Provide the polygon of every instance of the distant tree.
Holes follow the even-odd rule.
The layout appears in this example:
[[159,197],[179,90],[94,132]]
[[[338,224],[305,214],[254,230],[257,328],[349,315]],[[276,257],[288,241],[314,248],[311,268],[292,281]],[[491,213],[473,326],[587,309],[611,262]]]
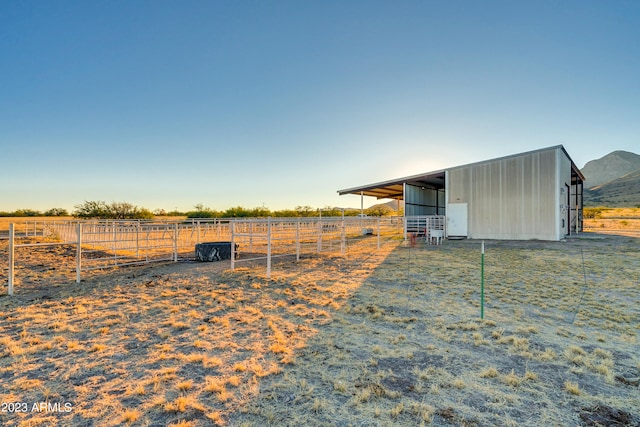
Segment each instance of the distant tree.
[[261,207],[257,207],[253,209],[249,212],[249,216],[251,217],[258,218],[266,218],[272,216],[272,212],[267,208],[263,206]]
[[337,217],[342,216],[343,212],[341,208],[326,206],[325,207],[321,209],[322,215],[323,216],[330,216]]
[[111,217],[115,219],[127,219],[131,216],[135,215],[136,207],[129,203],[123,202],[112,202],[109,208],[111,213]]
[[297,212],[297,216],[303,217],[318,216],[318,210],[313,208],[310,206],[297,206],[296,205],[295,210]]
[[120,219],[124,220],[129,219],[153,219],[154,216],[152,212],[147,209],[138,207],[126,202],[112,202],[109,208],[110,214],[110,218],[115,219]]
[[72,215],[79,218],[90,219],[88,218],[97,219],[110,219],[110,213],[109,206],[103,201],[86,201],[82,204],[73,206],[75,209]]
[[225,218],[246,217],[250,217],[251,215],[251,211],[240,206],[235,206],[237,207],[231,207],[224,211],[223,216]]
[[138,207],[126,202],[112,202],[110,205],[102,201],[85,201],[83,204],[75,206],[74,216],[79,218],[90,219],[152,219],[154,216],[152,212],[147,209]]
[[13,214],[13,216],[20,217],[27,217],[42,216],[42,214],[40,211],[29,209],[17,209]]
[[220,216],[220,213],[213,210],[209,208],[204,206],[203,204],[199,203],[194,206],[195,210],[186,213],[187,218],[215,218]]
[[44,212],[45,217],[46,216],[67,216],[69,215],[67,210],[62,208],[53,208]]
[[286,209],[282,210],[275,211],[271,214],[276,217],[291,218],[300,216],[298,212],[292,209]]
[[370,216],[381,216],[390,215],[394,213],[394,211],[390,206],[386,205],[375,205],[365,210],[365,213]]

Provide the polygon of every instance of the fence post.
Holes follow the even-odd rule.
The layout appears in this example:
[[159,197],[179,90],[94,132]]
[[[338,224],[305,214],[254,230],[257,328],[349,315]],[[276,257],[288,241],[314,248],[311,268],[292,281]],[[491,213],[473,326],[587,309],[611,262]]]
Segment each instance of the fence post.
[[318,230],[317,247],[317,251],[319,254],[322,250],[322,229],[323,231],[322,225],[322,221],[321,218],[318,222]]
[[232,221],[230,221],[231,241],[231,271],[234,271],[235,265],[235,223]]
[[405,215],[405,217],[403,217],[403,229],[404,227],[403,234],[404,240],[406,243],[407,239],[407,231],[408,223],[408,219]]
[[78,221],[76,232],[77,236],[76,261],[76,283],[81,283],[81,270],[82,264],[81,260],[82,252],[81,248],[82,238],[81,239],[82,231],[82,222]]
[[300,259],[300,240],[299,236],[300,232],[300,220],[298,217],[296,224],[296,261],[299,261]]
[[14,283],[14,240],[15,234],[14,227],[14,223],[9,223],[9,248],[8,246],[9,253],[9,260],[8,283],[8,295],[13,297],[14,291],[13,285]]
[[484,260],[485,254],[484,239],[481,244],[481,319],[484,319]]
[[345,255],[346,243],[346,226],[345,221],[343,216],[341,223],[341,255]]
[[173,257],[173,261],[176,262],[178,261],[178,223],[174,224],[173,238],[174,252]]
[[270,279],[271,277],[271,217],[268,217],[267,226],[267,278]]
[[380,249],[380,228],[381,218],[379,217],[377,221],[377,249]]
[[117,250],[117,228],[115,220],[113,222],[112,220],[113,234],[113,242],[112,244],[114,261],[114,265],[118,265]]

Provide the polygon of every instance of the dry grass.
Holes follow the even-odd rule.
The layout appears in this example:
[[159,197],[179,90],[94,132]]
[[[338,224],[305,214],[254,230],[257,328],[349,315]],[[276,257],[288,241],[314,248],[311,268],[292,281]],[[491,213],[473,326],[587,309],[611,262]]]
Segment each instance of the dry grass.
[[584,219],[584,227],[586,231],[601,233],[607,233],[640,237],[640,208],[607,208],[602,211],[600,218],[592,218]]
[[278,265],[269,281],[264,276],[264,266],[247,266],[232,274],[220,264],[174,264],[118,270],[91,277],[80,285],[52,279],[45,270],[22,282],[24,291],[13,298],[0,296],[0,401],[5,402],[69,402],[71,411],[2,414],[2,425],[249,425],[580,425],[587,408],[608,408],[630,414],[632,423],[638,423],[640,360],[638,353],[640,252],[636,238],[610,236],[599,239],[571,239],[566,242],[486,242],[486,320],[479,320],[479,242],[450,240],[441,247],[390,245],[379,251],[350,249],[349,257],[321,256]]

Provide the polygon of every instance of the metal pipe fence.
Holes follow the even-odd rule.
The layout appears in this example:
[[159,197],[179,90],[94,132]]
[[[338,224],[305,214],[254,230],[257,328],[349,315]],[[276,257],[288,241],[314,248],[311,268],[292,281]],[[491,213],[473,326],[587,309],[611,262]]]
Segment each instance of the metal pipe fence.
[[[48,221],[38,220],[22,220],[24,221],[14,222],[14,236],[19,237],[34,237],[43,236],[45,232],[45,225]],[[9,240],[9,234],[8,230],[0,230],[0,240]]]
[[406,240],[409,234],[413,234],[419,236],[428,236],[430,231],[441,231],[445,237],[446,235],[446,217],[442,215],[428,215],[424,216],[411,216],[405,217],[405,225],[404,236]]
[[[383,240],[402,238],[406,225],[403,217],[362,218],[356,217],[315,217],[311,218],[222,219],[202,219],[177,222],[129,221],[106,220],[98,221],[44,221],[29,230],[38,230],[32,234],[17,232],[14,224],[10,224],[8,235],[9,245],[8,291],[11,296],[14,291],[15,249],[66,245],[75,248],[76,283],[81,281],[83,272],[102,269],[159,262],[176,262],[180,260],[194,259],[194,248],[197,243],[220,241],[232,242],[231,247],[235,253],[235,245],[239,244],[239,254],[231,253],[231,270],[239,263],[264,260],[266,264],[267,276],[271,274],[272,258],[290,256],[299,261],[301,255],[325,253],[348,255],[351,246],[367,244],[378,248]],[[35,243],[27,237],[41,237],[48,241]]]

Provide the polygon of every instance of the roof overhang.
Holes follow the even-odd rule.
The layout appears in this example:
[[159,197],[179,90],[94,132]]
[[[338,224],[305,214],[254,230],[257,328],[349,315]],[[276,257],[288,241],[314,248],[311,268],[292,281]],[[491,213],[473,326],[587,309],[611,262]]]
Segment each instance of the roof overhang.
[[530,154],[533,153],[551,150],[561,150],[569,160],[571,164],[571,179],[573,184],[584,182],[585,178],[580,170],[573,161],[566,150],[562,145],[555,146],[512,155],[450,168],[391,180],[337,191],[339,195],[351,194],[371,196],[380,199],[404,199],[404,184],[435,189],[445,189],[445,171],[477,165]]
[[375,183],[357,187],[350,188],[338,191],[339,195],[351,194],[371,196],[380,199],[404,199],[404,184],[436,189],[444,189],[445,185],[445,171],[441,170],[424,174],[415,175],[397,179]]

